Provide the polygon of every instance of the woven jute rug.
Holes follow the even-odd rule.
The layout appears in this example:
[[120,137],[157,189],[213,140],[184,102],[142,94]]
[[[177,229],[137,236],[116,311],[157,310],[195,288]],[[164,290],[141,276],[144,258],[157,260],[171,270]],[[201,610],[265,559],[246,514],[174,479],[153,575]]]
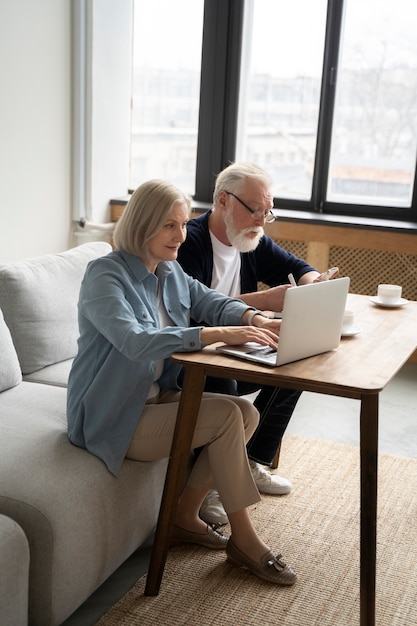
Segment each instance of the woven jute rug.
[[[291,588],[279,587],[263,582],[246,570],[234,568],[225,561],[225,554],[185,545],[170,549],[159,595],[155,597],[144,597],[146,575],[141,578],[126,595],[99,620],[98,626],[204,625],[233,626],[351,626],[359,624],[359,450],[355,447],[286,435],[284,440],[279,469],[282,475],[291,478],[294,488],[290,495],[281,497],[263,496],[262,501],[251,508],[251,516],[258,531],[275,551],[280,551],[298,574],[298,582]],[[417,460],[381,454],[379,460],[379,494],[378,505],[376,622],[378,626],[411,626],[417,624]]]

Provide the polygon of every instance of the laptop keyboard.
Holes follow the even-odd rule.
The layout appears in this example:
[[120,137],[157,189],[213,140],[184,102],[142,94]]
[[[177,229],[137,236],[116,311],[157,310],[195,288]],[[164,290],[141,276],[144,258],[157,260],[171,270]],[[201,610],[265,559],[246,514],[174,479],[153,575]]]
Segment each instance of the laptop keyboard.
[[266,347],[258,348],[248,351],[249,354],[254,354],[262,356],[276,355],[277,351],[272,348],[268,346]]

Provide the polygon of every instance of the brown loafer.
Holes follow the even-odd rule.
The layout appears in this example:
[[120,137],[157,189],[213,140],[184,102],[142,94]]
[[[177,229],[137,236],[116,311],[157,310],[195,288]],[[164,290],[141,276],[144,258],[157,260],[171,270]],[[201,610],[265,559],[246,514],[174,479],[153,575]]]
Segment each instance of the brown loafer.
[[257,576],[265,581],[281,585],[293,585],[297,579],[295,572],[282,560],[282,555],[276,555],[270,551],[263,555],[259,564],[248,557],[237,548],[230,538],[226,547],[227,561],[233,565],[239,567],[244,567],[248,569]]
[[174,525],[171,538],[171,546],[175,545],[179,545],[182,543],[190,543],[200,545],[210,549],[219,550],[225,550],[229,539],[229,536],[216,529],[213,529],[211,526],[207,525],[207,534],[201,534],[186,530],[178,526]]

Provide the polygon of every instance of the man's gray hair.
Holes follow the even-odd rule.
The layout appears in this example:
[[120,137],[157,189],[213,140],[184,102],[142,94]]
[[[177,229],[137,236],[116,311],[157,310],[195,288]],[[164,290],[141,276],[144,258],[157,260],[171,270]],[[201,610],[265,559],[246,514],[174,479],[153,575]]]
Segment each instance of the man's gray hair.
[[229,191],[238,194],[240,189],[248,178],[258,180],[265,184],[269,189],[272,185],[272,179],[268,173],[260,167],[253,163],[249,162],[239,162],[237,163],[232,163],[220,172],[217,176],[213,196],[213,207],[217,205],[218,196],[221,191]]

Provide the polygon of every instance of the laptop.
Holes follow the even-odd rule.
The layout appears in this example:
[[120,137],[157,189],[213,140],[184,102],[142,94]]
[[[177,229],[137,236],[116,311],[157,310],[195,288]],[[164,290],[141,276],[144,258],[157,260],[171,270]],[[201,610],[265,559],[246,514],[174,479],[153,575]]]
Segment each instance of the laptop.
[[349,276],[321,282],[298,286],[288,289],[285,295],[278,350],[274,350],[267,346],[249,342],[244,344],[235,346],[223,345],[216,348],[220,352],[256,363],[275,367],[329,351],[338,347],[340,341],[343,318],[350,282]]

